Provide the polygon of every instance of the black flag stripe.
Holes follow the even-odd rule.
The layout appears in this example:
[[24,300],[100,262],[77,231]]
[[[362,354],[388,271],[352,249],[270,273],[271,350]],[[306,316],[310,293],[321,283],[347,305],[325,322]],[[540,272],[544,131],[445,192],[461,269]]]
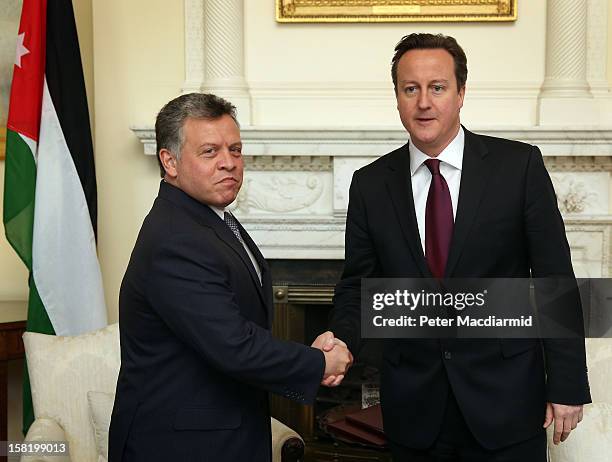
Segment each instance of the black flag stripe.
[[94,233],[97,237],[97,190],[94,159],[88,108],[80,51],[72,3],[70,0],[47,0],[46,65],[46,77],[50,95],[83,189],[88,206]]

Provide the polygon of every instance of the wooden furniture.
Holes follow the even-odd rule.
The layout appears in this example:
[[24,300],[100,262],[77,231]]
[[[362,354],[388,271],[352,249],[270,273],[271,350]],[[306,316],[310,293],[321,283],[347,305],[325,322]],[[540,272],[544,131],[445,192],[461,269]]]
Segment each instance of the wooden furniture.
[[22,341],[22,334],[24,333],[26,325],[26,321],[15,321],[11,322],[1,322],[0,325],[0,418],[0,441],[7,441],[8,421],[8,360],[20,359],[24,357],[24,349]]

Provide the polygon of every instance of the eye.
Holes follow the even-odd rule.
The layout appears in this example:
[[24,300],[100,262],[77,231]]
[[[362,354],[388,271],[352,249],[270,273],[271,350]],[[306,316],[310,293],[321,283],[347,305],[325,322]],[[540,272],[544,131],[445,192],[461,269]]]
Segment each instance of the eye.
[[444,86],[442,85],[434,85],[432,86],[434,93],[442,93],[444,90]]
[[210,147],[203,149],[201,152],[203,157],[213,157],[216,155],[216,151],[214,147]]
[[409,87],[405,87],[404,92],[409,95],[414,94],[417,92],[417,87],[415,86],[407,86]]

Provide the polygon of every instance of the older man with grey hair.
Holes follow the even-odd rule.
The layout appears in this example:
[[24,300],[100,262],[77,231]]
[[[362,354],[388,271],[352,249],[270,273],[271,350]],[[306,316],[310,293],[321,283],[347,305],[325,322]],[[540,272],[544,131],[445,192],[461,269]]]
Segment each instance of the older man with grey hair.
[[278,340],[271,336],[273,312],[270,272],[265,260],[250,236],[226,207],[235,200],[243,180],[242,145],[234,107],[228,102],[213,95],[192,93],[178,97],[164,106],[156,120],[158,158],[163,178],[157,199],[142,226],[121,286],[119,310],[122,361],[109,436],[109,461],[269,461],[271,457],[271,439],[268,392],[276,393],[303,403],[312,403],[322,380],[328,384],[344,374],[352,359],[345,346],[339,345],[328,353],[300,344]]

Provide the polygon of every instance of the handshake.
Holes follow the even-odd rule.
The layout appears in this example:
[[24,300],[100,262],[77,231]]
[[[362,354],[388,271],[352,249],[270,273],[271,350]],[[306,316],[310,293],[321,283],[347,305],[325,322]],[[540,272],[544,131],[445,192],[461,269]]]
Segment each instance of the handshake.
[[342,381],[349,368],[353,363],[353,357],[347,346],[342,340],[335,338],[331,331],[327,331],[317,337],[311,346],[321,350],[325,357],[325,371],[321,384],[325,386],[332,387],[338,386]]

